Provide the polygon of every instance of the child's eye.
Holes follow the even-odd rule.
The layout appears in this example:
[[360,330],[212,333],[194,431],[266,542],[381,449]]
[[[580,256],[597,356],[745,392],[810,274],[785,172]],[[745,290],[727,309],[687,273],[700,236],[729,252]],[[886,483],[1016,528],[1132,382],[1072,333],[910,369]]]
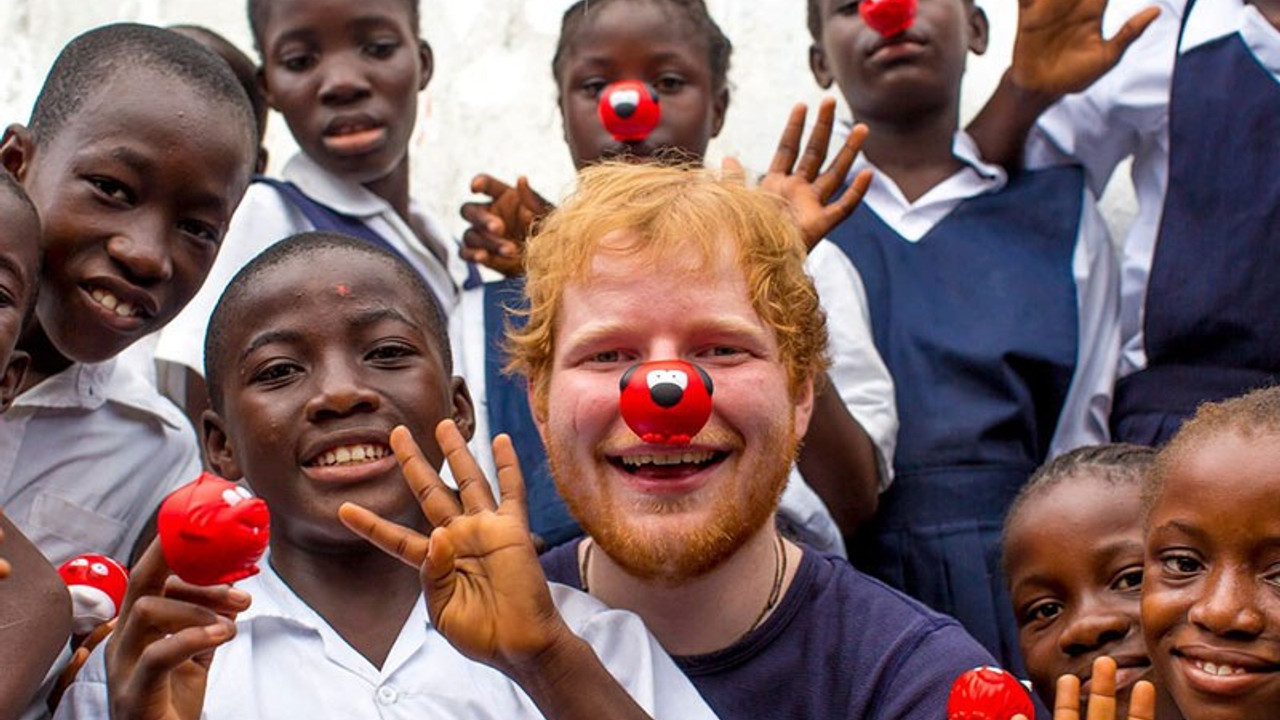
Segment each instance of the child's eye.
[[858,12],[859,0],[851,0],[853,1],[837,3],[833,11],[833,14],[840,15],[856,15]]
[[682,77],[671,75],[659,77],[654,86],[659,93],[668,94],[678,92],[687,85],[687,81]]
[[583,94],[592,99],[598,98],[608,84],[603,79],[593,78],[584,81],[580,83],[579,87]]
[[1120,592],[1128,592],[1140,590],[1143,577],[1143,568],[1140,566],[1129,567],[1122,570],[1111,584],[1111,589]]
[[276,361],[268,364],[253,372],[250,377],[250,384],[259,385],[274,385],[281,384],[301,372],[301,367],[297,364],[285,361]]
[[377,41],[366,44],[364,50],[366,54],[377,59],[385,59],[391,57],[401,45],[398,41],[385,41]]
[[1062,613],[1063,609],[1062,603],[1052,600],[1045,600],[1033,604],[1024,612],[1022,624],[1028,624],[1052,620]]
[[1173,576],[1189,576],[1197,573],[1203,569],[1203,564],[1196,558],[1190,555],[1184,554],[1168,554],[1161,558],[1160,562],[1166,574]]
[[375,347],[366,354],[366,360],[377,362],[381,361],[382,365],[390,365],[401,359],[417,356],[419,354],[416,348],[403,343],[387,343]]
[[209,224],[198,220],[187,220],[179,223],[178,227],[181,232],[205,242],[212,244],[217,244],[220,240],[220,234],[216,228]]
[[118,203],[132,205],[134,201],[133,193],[126,185],[110,178],[98,176],[88,178],[89,182],[97,192],[109,200]]
[[315,56],[309,53],[298,53],[282,56],[279,60],[279,65],[286,70],[292,72],[302,72],[307,70],[314,66],[315,62]]

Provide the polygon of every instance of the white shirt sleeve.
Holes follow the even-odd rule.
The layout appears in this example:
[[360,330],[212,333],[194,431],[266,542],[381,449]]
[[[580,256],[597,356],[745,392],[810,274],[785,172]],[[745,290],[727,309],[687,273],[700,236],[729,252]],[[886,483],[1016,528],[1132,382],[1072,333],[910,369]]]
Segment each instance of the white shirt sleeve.
[[1119,259],[1092,193],[1085,188],[1079,234],[1073,258],[1072,268],[1077,290],[1078,320],[1078,352],[1076,368],[1050,447],[1050,458],[1078,447],[1107,442],[1109,438],[1109,417],[1120,352],[1119,309]]

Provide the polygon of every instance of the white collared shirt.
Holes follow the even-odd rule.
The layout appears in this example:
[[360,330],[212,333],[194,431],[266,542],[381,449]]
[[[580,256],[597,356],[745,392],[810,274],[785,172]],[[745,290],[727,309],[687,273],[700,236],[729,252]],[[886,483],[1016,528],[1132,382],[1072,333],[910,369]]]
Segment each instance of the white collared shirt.
[[[364,187],[331,175],[306,155],[299,152],[288,161],[283,170],[283,178],[295,184],[303,193],[336,211],[359,218],[384,239],[415,267],[440,300],[445,315],[452,316],[467,270],[456,243],[435,218],[415,202],[410,205],[411,223],[406,223],[387,202]],[[203,376],[203,350],[207,325],[218,299],[235,274],[262,251],[293,234],[315,229],[299,209],[270,185],[256,183],[251,185],[237,210],[204,285],[185,309],[160,331],[155,353],[156,360],[183,365]]]
[[76,555],[90,552],[106,554],[127,563],[136,540],[165,495],[199,475],[201,467],[197,439],[185,416],[133,368],[113,359],[102,363],[74,364],[21,394],[0,420],[0,506],[55,566]]
[[[1169,145],[1169,105],[1177,42],[1187,0],[1112,0],[1104,18],[1104,35],[1111,36],[1127,18],[1152,4],[1160,9],[1160,16],[1129,49],[1119,64],[1084,92],[1064,98],[1041,117],[1029,140],[1026,159],[1028,168],[1075,161],[1085,166],[1091,189],[1100,194],[1119,162],[1133,156],[1132,179],[1138,204],[1137,214],[1123,245],[1120,311],[1123,348],[1118,375],[1124,376],[1147,367],[1143,331],[1146,291],[1168,183]],[[1238,31],[1260,64],[1280,81],[1280,33],[1253,7],[1240,0],[1198,0],[1188,20],[1180,54]]]
[[[1108,423],[1119,348],[1117,313],[1118,264],[1115,251],[1092,192],[1086,187],[1071,268],[1077,289],[1078,333],[1076,369],[1050,445],[1050,457],[1083,445],[1105,442],[1109,439]],[[907,242],[918,242],[964,200],[1004,189],[1008,178],[1002,168],[983,162],[976,144],[966,132],[957,132],[952,152],[964,167],[913,202],[909,202],[891,178],[879,171],[861,154],[854,163],[850,177],[868,168],[874,171],[873,181],[862,201]],[[899,382],[911,382],[910,378],[895,378]],[[832,142],[843,142],[842,136]]]
[[[292,591],[264,560],[261,574],[237,584],[253,596],[252,606],[238,617],[236,637],[215,652],[208,679],[202,718],[206,720],[286,719],[327,720],[456,718],[495,719],[539,718],[543,717],[522,690],[501,672],[461,656],[431,624],[422,599],[418,599],[381,669],[376,667],[343,640],[331,626]],[[647,631],[639,617],[627,611],[609,609],[589,595],[552,583],[552,597],[569,627],[590,644],[606,666],[635,700],[657,720],[695,720],[715,717],[688,680]],[[101,646],[86,664],[58,707],[57,719],[109,717],[104,657]]]

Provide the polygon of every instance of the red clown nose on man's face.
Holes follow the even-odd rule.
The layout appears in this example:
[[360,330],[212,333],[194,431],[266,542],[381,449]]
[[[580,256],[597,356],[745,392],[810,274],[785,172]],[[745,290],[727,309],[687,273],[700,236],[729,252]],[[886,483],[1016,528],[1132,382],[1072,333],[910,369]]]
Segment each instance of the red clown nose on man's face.
[[632,365],[622,376],[620,406],[622,417],[629,427],[646,443],[676,445],[688,445],[711,417],[713,384],[707,372],[698,365],[681,360],[663,360]]

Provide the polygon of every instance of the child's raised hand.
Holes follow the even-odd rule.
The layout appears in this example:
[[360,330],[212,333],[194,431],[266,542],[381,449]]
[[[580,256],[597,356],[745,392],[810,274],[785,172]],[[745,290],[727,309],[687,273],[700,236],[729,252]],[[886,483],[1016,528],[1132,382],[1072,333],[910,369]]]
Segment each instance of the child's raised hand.
[[800,148],[807,111],[805,104],[797,104],[792,110],[769,169],[760,182],[760,189],[776,194],[783,198],[794,221],[804,236],[808,248],[812,249],[828,232],[851,214],[863,197],[871,181],[871,171],[865,170],[853,179],[839,196],[832,199],[841,187],[860,150],[867,133],[864,125],[855,126],[831,164],[823,172],[822,165],[826,158],[835,116],[835,99],[825,98],[819,106],[817,121],[802,154]]
[[468,202],[461,207],[461,215],[471,225],[464,233],[461,254],[464,259],[485,265],[509,277],[523,275],[523,250],[526,239],[533,226],[554,207],[531,188],[526,177],[520,175],[514,188],[484,173],[472,179],[471,192],[488,195],[492,200],[486,203]]
[[1107,39],[1102,36],[1102,20],[1107,0],[1019,0],[1019,19],[1011,69],[1011,79],[1019,89],[1053,96],[1082,91],[1116,65],[1126,50],[1160,14],[1157,7],[1146,8],[1128,19],[1114,37]]
[[[1155,687],[1146,680],[1135,683],[1131,692],[1127,719],[1117,719],[1116,680],[1116,664],[1113,659],[1105,656],[1096,659],[1093,664],[1087,710],[1084,720],[1155,720]],[[1063,675],[1057,682],[1053,720],[1081,720],[1080,707],[1080,680],[1073,675]],[[1021,716],[1015,716],[1014,720],[1029,720]]]
[[157,538],[133,569],[116,630],[107,648],[106,667],[112,719],[117,720],[196,720],[201,714],[208,671],[215,649],[235,636],[234,616],[249,607],[249,594],[226,585],[204,587],[191,585],[170,574]]
[[399,427],[392,431],[390,443],[423,512],[434,528],[429,538],[349,502],[340,507],[341,520],[354,532],[391,555],[419,569],[431,620],[452,644],[465,655],[508,672],[525,667],[554,645],[574,637],[553,604],[528,528],[524,484],[513,445],[507,435],[499,435],[492,441],[502,501],[496,505],[487,483],[454,422],[445,419],[436,427],[436,439],[458,483],[458,497],[454,496],[424,456],[407,429]]

